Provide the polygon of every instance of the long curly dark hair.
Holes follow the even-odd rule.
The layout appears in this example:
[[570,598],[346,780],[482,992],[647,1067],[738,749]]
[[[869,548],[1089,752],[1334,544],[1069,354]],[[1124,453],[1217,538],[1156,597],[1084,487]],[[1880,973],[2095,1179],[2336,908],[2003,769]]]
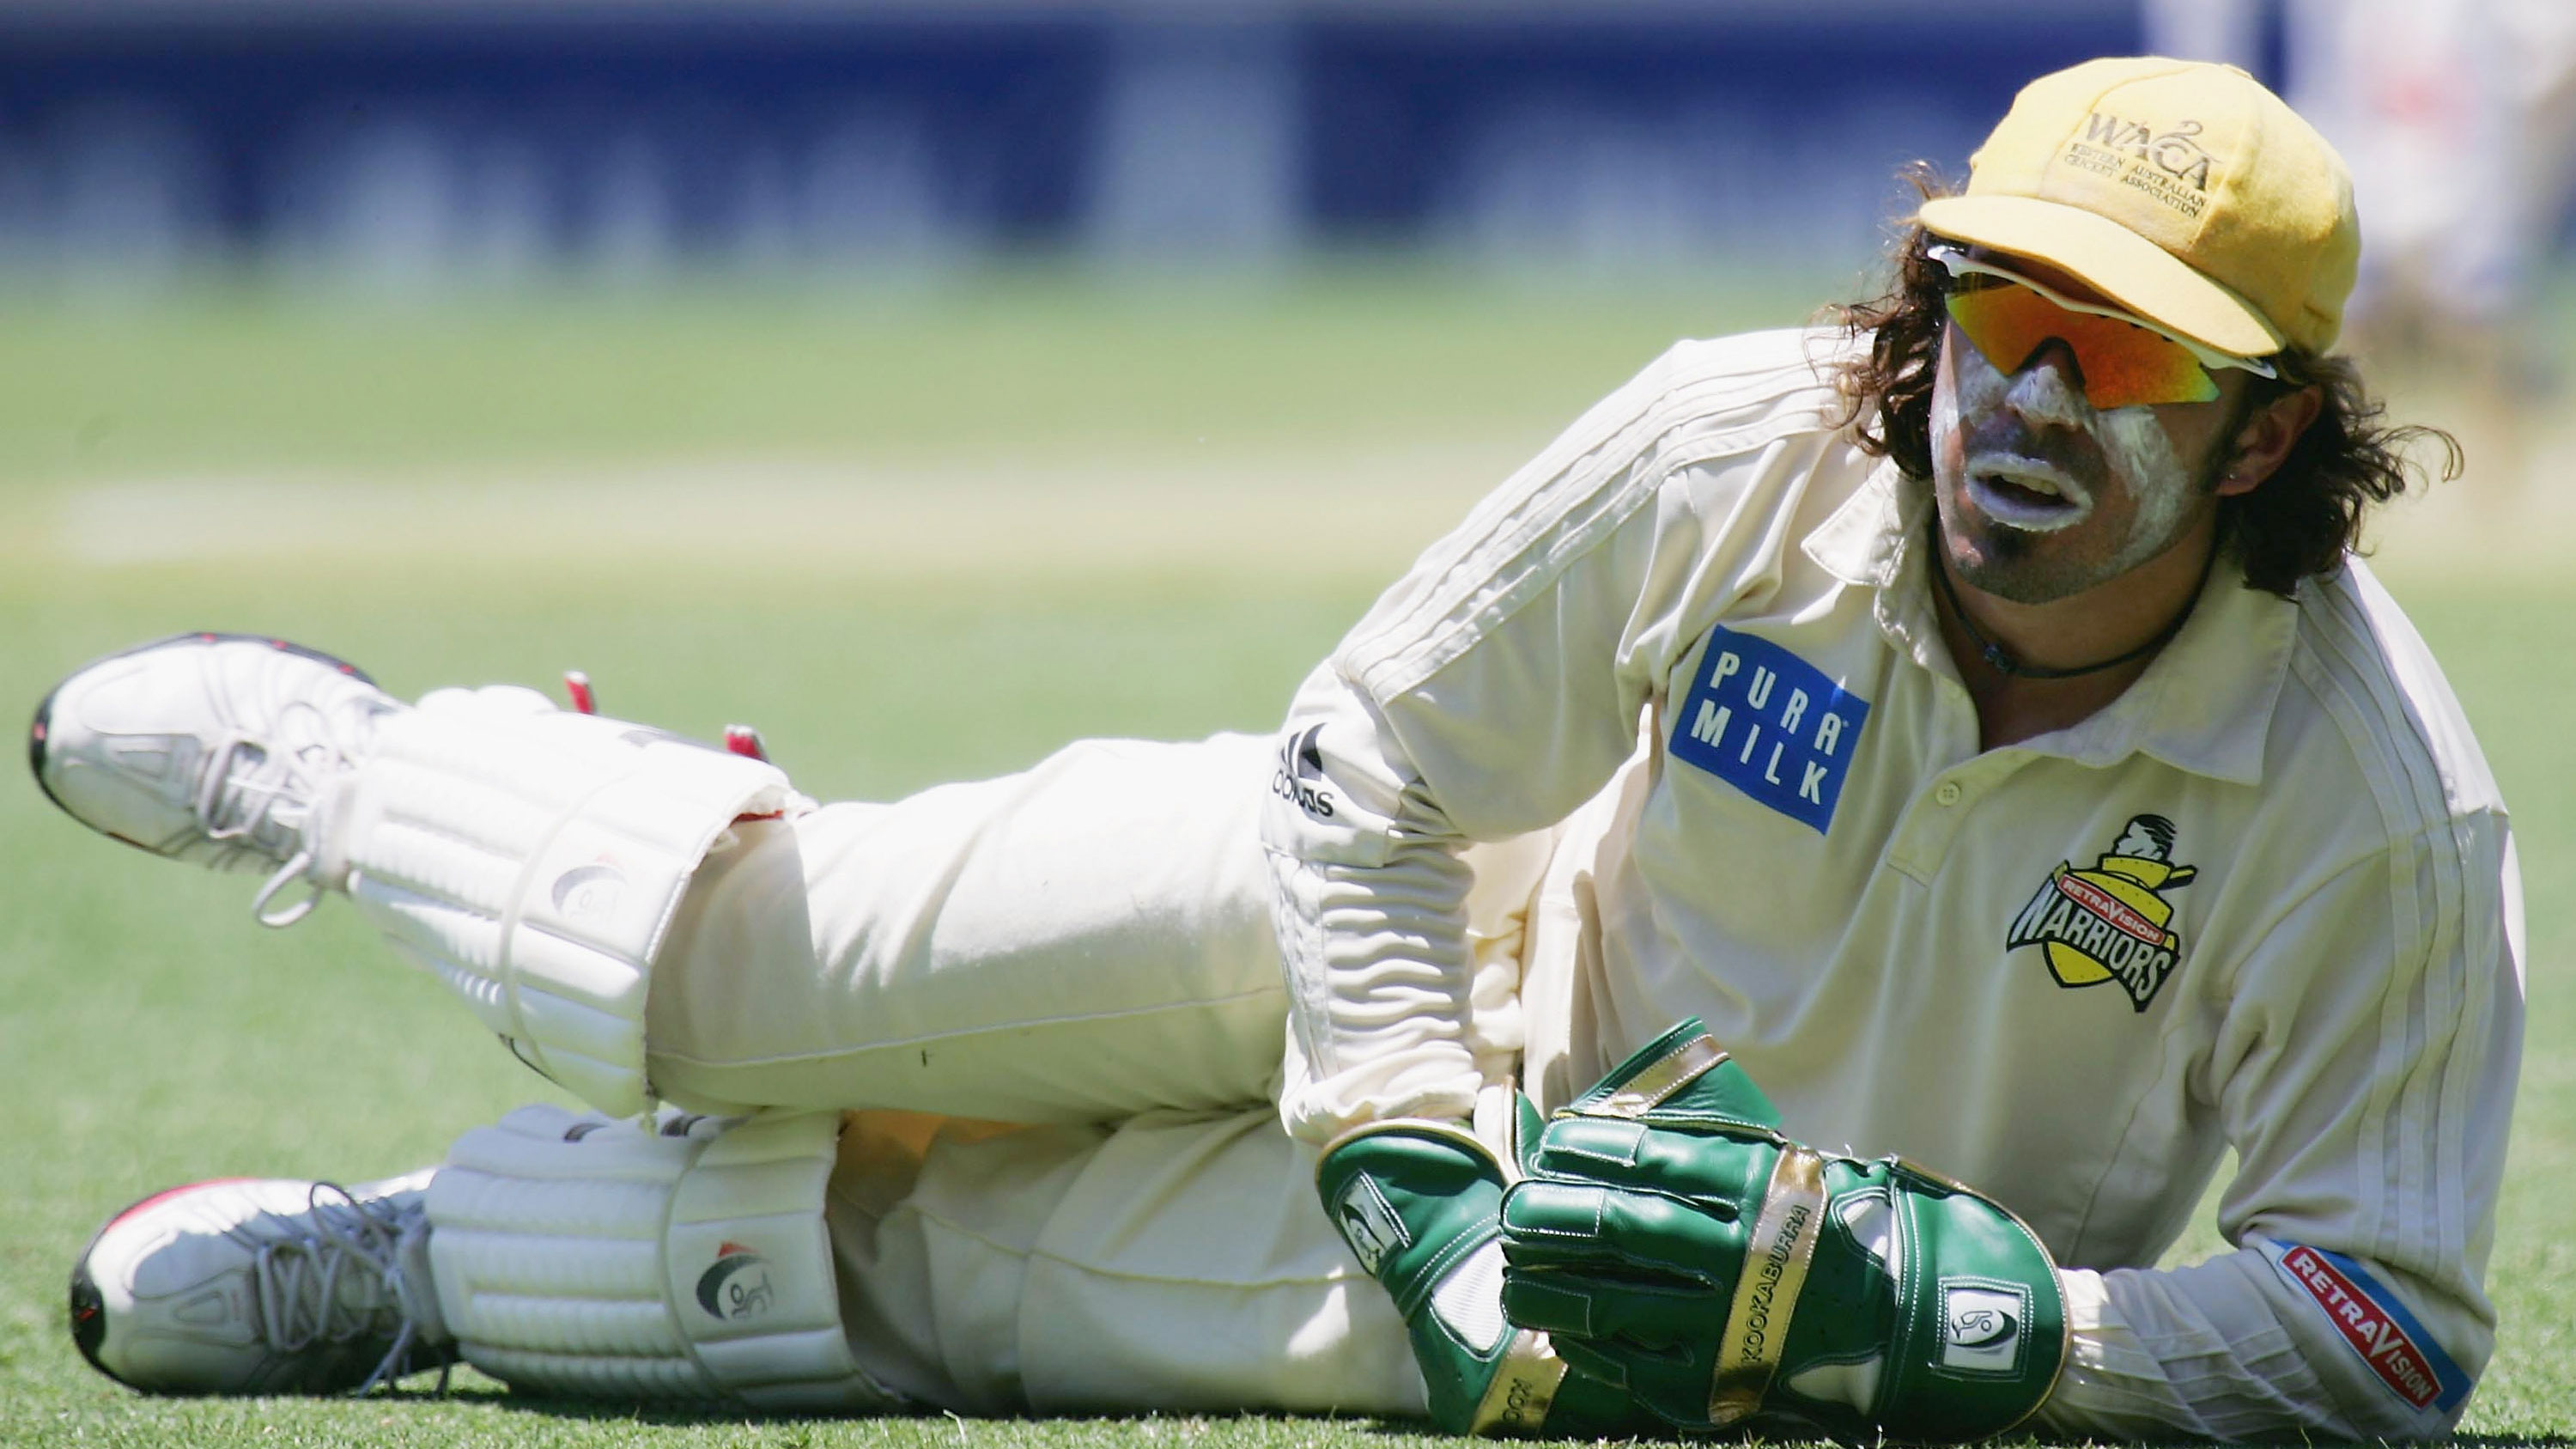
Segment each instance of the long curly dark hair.
[[[2435,444],[2443,454],[2442,480],[2459,477],[2463,459],[2457,439],[2437,428],[2383,423],[2384,405],[2368,394],[2350,360],[2292,350],[2270,357],[2278,379],[2253,379],[2229,435],[2261,405],[2302,387],[2320,388],[2325,405],[2275,473],[2251,491],[2219,500],[2220,545],[2234,552],[2249,586],[2287,597],[2304,578],[2332,575],[2358,546],[2368,508],[2403,494],[2417,468],[2407,453],[2418,444]],[[1928,255],[1931,235],[1910,223],[1895,241],[1893,286],[1879,298],[1828,308],[1828,317],[1855,338],[1867,336],[1869,348],[1840,369],[1835,383],[1847,409],[1842,419],[1865,452],[1892,459],[1912,478],[1930,478],[1930,404],[1946,317],[1944,302],[1949,273]],[[1926,199],[1949,190],[1933,167],[1917,162],[1902,174]]]

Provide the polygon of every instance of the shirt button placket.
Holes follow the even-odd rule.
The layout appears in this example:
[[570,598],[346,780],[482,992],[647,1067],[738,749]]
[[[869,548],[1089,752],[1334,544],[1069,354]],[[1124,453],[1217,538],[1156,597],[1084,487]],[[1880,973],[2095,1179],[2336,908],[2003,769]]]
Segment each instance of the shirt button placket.
[[1954,776],[1940,779],[1917,799],[1903,826],[1889,861],[1912,879],[1927,884],[1938,874],[1951,842],[1972,813],[1971,808],[2026,761],[1989,754],[1958,767]]

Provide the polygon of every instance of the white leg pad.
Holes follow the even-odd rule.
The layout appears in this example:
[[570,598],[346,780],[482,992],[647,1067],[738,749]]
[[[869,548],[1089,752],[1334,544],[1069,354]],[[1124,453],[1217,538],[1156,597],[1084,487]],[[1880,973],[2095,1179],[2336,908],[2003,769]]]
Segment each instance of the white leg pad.
[[541,1106],[525,1107],[458,1140],[428,1191],[429,1253],[441,1311],[467,1362],[518,1389],[596,1399],[689,1403],[768,1411],[883,1410],[899,1402],[862,1371],[847,1346],[823,1208],[841,1123],[838,1112],[765,1115],[728,1121],[664,1111],[650,1126]]
[[407,955],[447,982],[523,1061],[605,1113],[632,1116],[650,1108],[642,1039],[649,966],[696,867],[737,818],[804,805],[774,766],[620,721],[563,711],[532,690],[441,691],[379,724],[369,753],[332,803],[321,876],[342,879],[364,913]]

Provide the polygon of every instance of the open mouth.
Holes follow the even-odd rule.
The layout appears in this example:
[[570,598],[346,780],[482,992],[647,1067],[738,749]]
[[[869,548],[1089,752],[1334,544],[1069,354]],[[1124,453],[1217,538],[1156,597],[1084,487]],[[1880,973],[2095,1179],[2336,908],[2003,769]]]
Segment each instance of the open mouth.
[[2069,527],[2089,514],[2092,500],[2082,487],[2055,471],[2025,465],[1972,468],[1965,487],[1973,506],[2000,524],[2028,531],[2047,532]]

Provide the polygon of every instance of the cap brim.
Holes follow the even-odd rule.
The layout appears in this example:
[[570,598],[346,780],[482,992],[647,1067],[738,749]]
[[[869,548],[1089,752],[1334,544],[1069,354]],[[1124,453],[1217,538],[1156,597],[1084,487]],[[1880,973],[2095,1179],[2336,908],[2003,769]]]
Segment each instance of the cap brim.
[[1952,196],[1925,201],[1916,216],[1921,225],[1939,236],[2045,262],[2083,281],[2123,307],[2174,332],[2235,357],[2262,357],[2284,350],[2287,344],[2281,333],[2238,293],[2198,272],[2145,237],[2089,210],[2041,199],[2010,196]]

